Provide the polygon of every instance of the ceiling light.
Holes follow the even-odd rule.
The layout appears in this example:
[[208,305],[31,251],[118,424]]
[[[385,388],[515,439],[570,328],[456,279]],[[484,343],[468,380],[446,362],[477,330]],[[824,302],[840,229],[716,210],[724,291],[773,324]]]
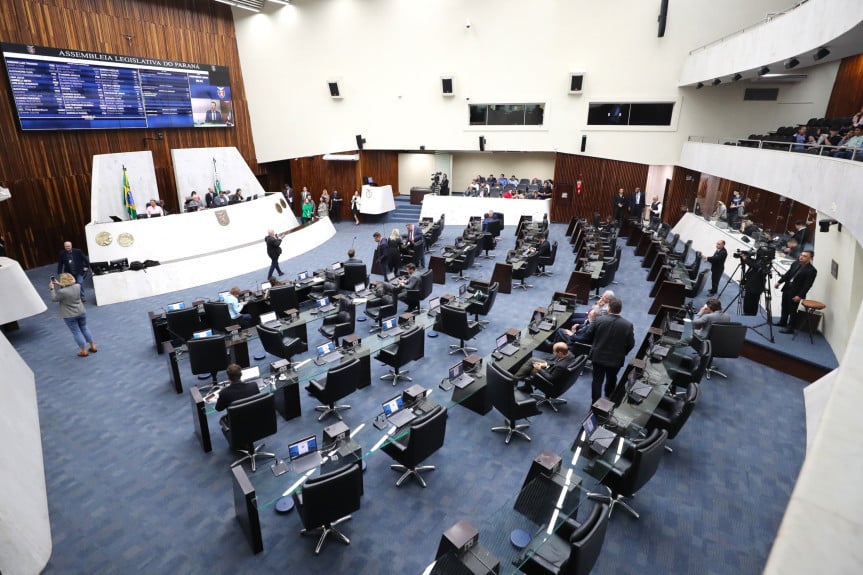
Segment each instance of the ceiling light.
[[733,77],[732,79],[735,83],[743,78],[742,74],[738,73],[736,73]]
[[758,75],[761,76],[763,76],[769,73],[770,73],[770,68],[766,66],[764,66],[758,71]]
[[830,50],[825,47],[820,47],[815,53],[813,56],[815,61],[818,61],[824,58],[830,54]]
[[714,86],[719,86],[717,85],[721,84],[721,79],[717,78],[713,80],[711,84]]
[[784,65],[785,69],[792,69],[799,65],[800,61],[796,58],[790,58],[789,60],[785,61]]
[[704,86],[703,82],[698,82],[696,85],[696,89],[700,89],[704,87]]

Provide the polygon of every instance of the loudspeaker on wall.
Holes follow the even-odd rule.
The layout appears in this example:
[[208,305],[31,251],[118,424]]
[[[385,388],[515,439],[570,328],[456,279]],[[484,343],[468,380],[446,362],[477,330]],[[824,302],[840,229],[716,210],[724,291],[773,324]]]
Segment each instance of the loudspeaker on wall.
[[366,141],[362,136],[363,135],[356,135],[356,141],[357,149],[361,151],[363,150],[363,146]]
[[569,93],[572,94],[581,93],[583,86],[583,74],[579,73],[571,73],[570,76]]
[[442,96],[453,96],[454,94],[453,79],[450,77],[445,77],[441,79],[442,91]]
[[587,137],[586,135],[582,135],[580,152],[584,152],[586,151]]
[[664,37],[666,28],[666,24],[668,7],[668,0],[661,0],[660,11],[658,18],[658,37]]
[[486,140],[484,136],[479,136],[479,150],[481,151],[485,151],[485,148]]
[[341,98],[338,82],[334,81],[329,81],[328,86],[329,92],[332,98]]

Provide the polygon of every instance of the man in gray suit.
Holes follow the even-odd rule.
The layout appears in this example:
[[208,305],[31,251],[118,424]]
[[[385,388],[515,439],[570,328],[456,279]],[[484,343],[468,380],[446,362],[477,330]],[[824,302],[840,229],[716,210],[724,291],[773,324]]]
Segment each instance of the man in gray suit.
[[708,338],[710,329],[713,323],[726,323],[731,321],[730,315],[722,311],[722,307],[721,303],[718,299],[712,298],[707,300],[705,304],[694,317],[692,326],[697,337],[703,340]]
[[605,383],[604,389],[606,397],[610,397],[614,392],[617,381],[617,375],[624,362],[626,356],[634,346],[634,331],[632,323],[620,316],[622,309],[622,301],[614,296],[608,303],[609,313],[598,318],[594,323],[591,356],[593,373],[592,390],[592,403],[601,398],[603,389],[603,379]]

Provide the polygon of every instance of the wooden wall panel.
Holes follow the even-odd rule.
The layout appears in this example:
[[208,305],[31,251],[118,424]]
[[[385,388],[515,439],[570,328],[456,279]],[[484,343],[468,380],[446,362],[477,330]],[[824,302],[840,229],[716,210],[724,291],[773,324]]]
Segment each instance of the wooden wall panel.
[[[394,151],[361,151],[359,166],[359,172],[360,182],[362,177],[366,177],[371,176],[376,183],[380,185],[391,185],[393,190],[393,194],[397,196],[400,192],[398,184],[398,152]],[[409,190],[405,190],[405,194],[409,194]]]
[[[360,190],[359,168],[358,162],[346,161],[325,161],[322,156],[294,158],[290,162],[290,170],[292,186],[297,194],[306,186],[312,194],[316,204],[323,189],[326,188],[330,194],[337,189],[343,197],[342,217],[347,213],[349,200],[355,190]],[[295,210],[299,211],[299,206],[295,206]]]
[[[572,216],[578,216],[592,218],[594,212],[599,212],[603,219],[613,216],[613,199],[618,189],[623,188],[628,197],[637,186],[645,191],[649,165],[578,155],[558,153],[555,157],[554,183],[556,187],[560,184],[572,184],[573,190],[568,202],[555,195],[551,210],[551,220],[557,222],[568,222]],[[576,183],[580,178],[582,182],[582,192],[579,196],[575,191]]]
[[673,227],[687,211],[691,211],[695,203],[699,187],[701,176],[699,172],[675,166],[672,177],[670,186],[663,200],[662,215],[662,220]]
[[718,198],[728,205],[735,189],[745,198],[749,196],[752,200],[750,211],[753,221],[772,234],[781,234],[787,231],[794,232],[794,222],[800,220],[808,222],[809,238],[814,237],[816,213],[813,209],[804,204],[796,202],[778,194],[730,180],[720,179]]
[[[145,137],[154,137],[155,130],[103,130],[64,132],[20,132],[15,119],[9,84],[4,71],[0,84],[0,184],[10,188],[13,198],[0,204],[0,233],[6,238],[8,254],[27,268],[53,262],[65,238],[84,246],[84,225],[89,221],[92,155],[152,150],[160,194],[171,211],[178,211],[170,150],[174,148],[235,146],[256,174],[262,173],[256,162],[231,10],[228,6],[204,0],[3,0],[0,12],[0,37],[5,41],[64,48],[225,65],[230,69],[233,101],[238,125],[230,129],[163,129],[163,141],[144,141]],[[270,182],[277,190],[282,182]],[[142,204],[146,198],[135,197]]]
[[843,59],[838,70],[829,102],[824,117],[851,117],[863,107],[863,53],[849,57]]

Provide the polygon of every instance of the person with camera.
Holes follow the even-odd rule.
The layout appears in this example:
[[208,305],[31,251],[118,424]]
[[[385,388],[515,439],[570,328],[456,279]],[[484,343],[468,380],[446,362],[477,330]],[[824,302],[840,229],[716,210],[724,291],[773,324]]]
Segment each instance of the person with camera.
[[794,334],[794,318],[800,302],[805,298],[817,275],[817,271],[811,263],[814,253],[810,250],[804,250],[800,254],[798,259],[778,281],[775,285],[777,290],[782,283],[782,303],[780,320],[776,325],[781,328],[778,333],[789,334]]

